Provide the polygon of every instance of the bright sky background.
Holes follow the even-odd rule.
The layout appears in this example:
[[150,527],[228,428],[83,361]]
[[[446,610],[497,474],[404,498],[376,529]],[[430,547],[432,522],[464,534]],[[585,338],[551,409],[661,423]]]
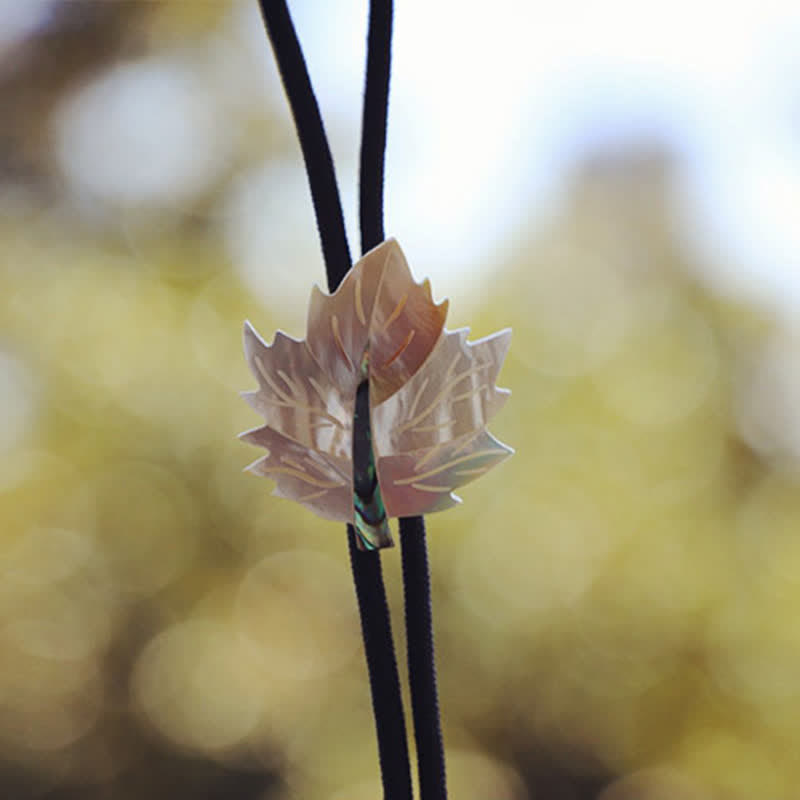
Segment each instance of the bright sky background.
[[[439,296],[465,291],[465,275],[478,286],[502,259],[503,245],[523,221],[528,227],[558,211],[569,172],[586,154],[621,150],[646,140],[660,142],[676,156],[682,196],[676,206],[678,228],[706,266],[702,276],[722,291],[741,294],[793,318],[800,307],[800,35],[800,4],[795,0],[749,0],[656,4],[617,0],[551,3],[496,0],[490,5],[443,0],[397,0],[387,172],[386,228],[430,277]],[[241,0],[216,38],[203,49],[180,48],[111,69],[65,102],[55,121],[55,139],[67,184],[87,189],[92,196],[124,206],[183,205],[223,170],[235,147],[235,128],[224,121],[243,107],[264,102],[291,124],[255,0]],[[299,151],[289,164],[255,169],[238,180],[217,211],[234,260],[255,292],[302,304],[310,277],[322,274]],[[367,0],[290,3],[333,147],[354,252],[358,250],[356,215],[357,157],[367,11]],[[299,247],[310,268],[276,286],[266,265],[297,258]],[[31,15],[16,15],[20,30],[31,24]],[[310,233],[298,246],[298,230]],[[41,14],[48,0],[36,0]]]
[[[388,161],[387,227],[407,248],[425,253],[426,260],[484,268],[485,260],[521,221],[544,219],[557,205],[565,176],[580,156],[598,148],[617,149],[648,136],[664,142],[678,155],[688,202],[682,213],[685,233],[709,262],[710,275],[728,290],[741,290],[792,314],[800,305],[800,5],[793,0],[650,3],[615,0],[607,2],[518,2],[499,0],[492,5],[401,0],[397,4]],[[366,2],[301,3],[296,19],[325,115],[347,129],[334,139],[343,167],[354,168],[352,147],[359,108]]]

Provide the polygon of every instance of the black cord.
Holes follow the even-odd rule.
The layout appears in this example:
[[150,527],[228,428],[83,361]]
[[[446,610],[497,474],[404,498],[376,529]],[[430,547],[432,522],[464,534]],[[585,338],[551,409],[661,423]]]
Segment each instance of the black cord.
[[[421,800],[447,800],[446,775],[437,690],[432,621],[431,589],[424,518],[419,516],[400,520],[409,679],[418,763],[418,772]],[[384,170],[390,77],[393,5],[392,0],[370,0],[370,10],[360,158],[360,219],[362,252],[366,252],[384,240],[383,197]]]
[[400,535],[402,551],[402,566],[404,587],[408,669],[415,737],[417,751],[420,800],[447,800],[445,761],[437,689],[432,618],[431,589],[424,517],[400,518]]
[[318,105],[314,94],[301,48],[285,0],[259,0],[262,13],[284,87],[291,109],[306,168],[326,268],[329,290],[334,291],[352,265],[334,166]]
[[385,240],[383,204],[384,171],[391,59],[393,0],[370,0],[366,73],[362,119],[362,133],[360,155],[360,196],[359,205],[362,253],[365,253]]
[[[262,13],[294,119],[306,166],[326,268],[329,290],[334,292],[351,265],[342,212],[333,163],[319,110],[302,53],[285,0],[259,0]],[[384,800],[412,800],[408,746],[398,671],[391,630],[390,618],[378,552],[358,551],[352,526],[348,526],[349,551],[359,609],[375,719],[384,795]]]
[[355,529],[348,524],[348,538],[351,563],[355,580],[370,683],[374,716],[376,721],[384,800],[413,800],[408,747],[397,665],[379,551],[362,551],[357,547]]

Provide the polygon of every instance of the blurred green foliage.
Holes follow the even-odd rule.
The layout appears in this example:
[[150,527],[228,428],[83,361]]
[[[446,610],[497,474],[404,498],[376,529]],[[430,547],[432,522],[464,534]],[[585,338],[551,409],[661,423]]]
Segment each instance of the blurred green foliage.
[[[777,323],[705,293],[691,277],[696,271],[669,228],[670,164],[656,155],[591,164],[575,176],[569,202],[546,230],[521,231],[501,264],[492,264],[491,287],[467,319],[454,296],[451,327],[471,323],[475,337],[510,324],[515,337],[500,382],[514,394],[491,430],[518,450],[512,460],[464,491],[464,506],[429,518],[439,670],[452,796],[462,800],[600,797],[604,800],[792,797],[798,782],[800,630],[800,500],[795,472],[755,454],[739,436],[734,410],[740,372]],[[114,234],[77,225],[65,210],[41,202],[6,211],[0,226],[0,350],[6,383],[0,486],[0,791],[8,797],[236,797],[372,800],[380,795],[368,688],[343,530],[269,495],[270,484],[240,472],[256,456],[234,436],[259,422],[236,393],[253,385],[240,352],[241,322],[249,316],[266,335],[276,326],[277,310],[259,306],[240,283],[211,225],[175,226],[159,237],[138,233],[135,247]],[[151,48],[203,33],[216,19],[199,20],[179,4],[138,5]],[[395,619],[401,619],[400,574],[395,551],[383,557]],[[297,240],[315,235],[310,221]]]

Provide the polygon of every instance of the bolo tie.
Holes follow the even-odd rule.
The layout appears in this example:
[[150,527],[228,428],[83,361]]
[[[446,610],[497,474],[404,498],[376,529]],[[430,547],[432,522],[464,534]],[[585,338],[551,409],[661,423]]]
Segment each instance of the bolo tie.
[[382,575],[381,550],[394,544],[387,519],[398,518],[404,594],[408,673],[420,800],[444,800],[447,796],[445,763],[436,680],[430,581],[424,514],[443,510],[461,502],[453,490],[478,477],[514,452],[489,434],[486,425],[510,394],[494,384],[510,343],[510,329],[470,343],[467,329],[448,331],[444,326],[448,302],[434,303],[429,282],[416,283],[398,241],[384,234],[383,197],[393,15],[391,0],[370,0],[359,169],[359,215],[362,258],[352,263],[332,156],[300,44],[285,0],[260,0],[262,14],[295,124],[310,188],[330,293],[312,289],[305,339],[297,340],[278,331],[269,345],[245,322],[244,353],[259,387],[244,397],[266,422],[240,437],[268,451],[248,469],[276,482],[275,495],[294,500],[323,518],[346,523],[349,554],[359,611],[375,722],[384,800],[413,800],[406,726],[388,604]]

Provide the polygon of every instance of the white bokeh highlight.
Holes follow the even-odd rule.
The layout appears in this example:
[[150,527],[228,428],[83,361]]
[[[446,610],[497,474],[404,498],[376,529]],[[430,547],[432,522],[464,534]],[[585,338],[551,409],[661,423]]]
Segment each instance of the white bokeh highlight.
[[45,25],[58,0],[0,0],[0,15],[2,15],[2,24],[0,24],[0,59],[16,45]]
[[35,381],[31,373],[18,358],[0,349],[0,410],[0,456],[6,454],[19,444],[30,431],[35,420],[36,403]]
[[230,129],[221,122],[198,74],[191,61],[169,56],[156,56],[143,60],[114,67],[68,97],[56,112],[55,123],[56,150],[59,165],[71,189],[79,195],[124,206],[164,206],[178,209],[206,189],[227,162],[231,150]]

